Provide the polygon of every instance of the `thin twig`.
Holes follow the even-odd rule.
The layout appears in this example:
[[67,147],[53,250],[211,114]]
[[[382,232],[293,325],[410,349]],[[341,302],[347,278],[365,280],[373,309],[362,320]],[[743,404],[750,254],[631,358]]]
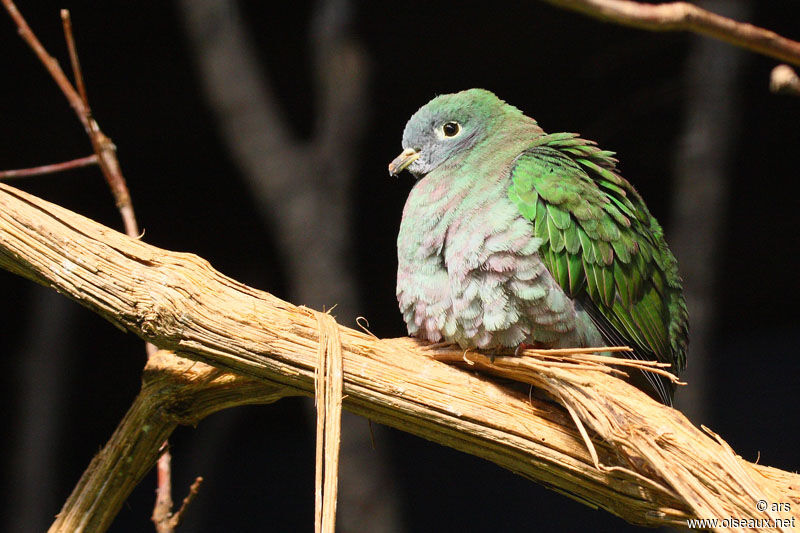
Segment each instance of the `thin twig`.
[[88,111],[89,108],[88,99],[80,65],[75,42],[72,30],[72,26],[70,13],[68,9],[62,9],[60,13],[61,15],[64,32],[74,76],[78,92]]
[[190,487],[189,492],[183,500],[180,508],[170,519],[173,529],[178,527],[182,522],[188,507],[198,494],[200,486],[201,486],[205,478],[198,476]]
[[[21,36],[29,45],[48,71],[65,96],[83,125],[95,152],[94,162],[98,163],[114,197],[123,222],[125,233],[132,238],[138,238],[140,233],[128,187],[121,171],[116,153],[116,148],[110,138],[105,135],[92,115],[72,29],[70,10],[62,9],[60,13],[72,68],[78,90],[71,84],[58,63],[46,50],[29,26],[12,0],[2,0],[3,4],[16,24]],[[171,487],[171,456],[168,451],[158,458],[157,500],[154,506],[153,519],[159,532],[166,533],[174,531],[174,526],[169,518],[172,512]],[[148,358],[158,351],[153,344],[145,343]],[[163,446],[168,447],[166,440]]]
[[[101,167],[114,196],[124,224],[126,235],[136,238],[139,234],[139,227],[133,209],[132,201],[118,162],[115,145],[100,129],[98,124],[93,117],[87,94],[73,33],[70,12],[63,8],[60,13],[76,85],[84,107],[89,136],[96,153],[101,156]],[[175,528],[171,519],[173,504],[171,496],[171,455],[169,451],[169,444],[166,440],[163,445],[166,451],[157,460],[157,496],[152,516],[156,529],[160,533],[172,533]],[[145,343],[147,358],[156,353],[157,347],[150,343]]]
[[158,533],[171,533],[173,529],[170,519],[171,518],[173,503],[171,493],[171,456],[168,446],[168,441],[165,440],[162,445],[163,452],[158,459],[156,468],[157,474],[157,479],[156,500],[151,517],[152,520]]
[[707,36],[796,65],[800,67],[800,42],[783,37],[774,32],[747,23],[739,22],[706,10],[686,2],[674,2],[655,5],[627,0],[543,0],[553,5],[582,13],[602,20],[653,31],[687,31]]
[[[271,403],[298,393],[281,385],[264,383],[226,372],[202,363],[182,358],[169,351],[160,351],[148,360],[143,373],[141,390],[109,440],[86,469],[49,529],[50,533],[82,533],[106,531],[134,488],[152,468],[165,450],[164,443],[177,424],[195,426],[208,415],[228,407]],[[196,496],[202,478],[198,478],[193,484],[179,511],[170,517],[169,521],[173,528],[178,527],[183,519],[190,503]]]
[[30,47],[50,74],[83,124],[85,129],[89,132],[89,126],[84,103],[61,68],[57,60],[49,54],[32,31],[12,0],[1,0],[4,6],[17,26],[19,35]]
[[[128,189],[120,169],[116,154],[116,148],[111,140],[102,131],[92,116],[88,101],[84,101],[85,91],[82,96],[71,83],[55,58],[50,55],[33,32],[12,0],[0,0],[15,23],[22,38],[34,52],[62,92],[84,127],[98,158],[98,163],[111,190],[124,224],[126,234],[135,238],[140,234]],[[77,55],[72,67],[79,69],[75,79],[82,79]],[[69,44],[72,35],[70,22],[67,40]],[[68,26],[65,21],[65,33]]]
[[98,163],[98,158],[96,154],[60,163],[51,164],[29,168],[0,171],[0,180],[9,179],[30,177],[61,172],[91,165]]
[[[159,457],[157,464],[157,497],[151,518],[158,533],[171,533],[182,523],[189,506],[197,495],[204,480],[202,476],[197,477],[190,487],[187,495],[182,501],[181,506],[177,512],[173,514],[173,503],[171,489],[171,455],[168,449],[168,441],[164,441],[162,446],[163,452]],[[163,460],[164,456],[168,459]]]

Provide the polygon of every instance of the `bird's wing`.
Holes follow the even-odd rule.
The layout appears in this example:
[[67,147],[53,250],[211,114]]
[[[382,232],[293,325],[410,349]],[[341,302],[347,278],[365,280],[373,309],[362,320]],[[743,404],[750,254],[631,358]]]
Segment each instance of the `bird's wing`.
[[[541,256],[551,273],[566,292],[583,303],[595,324],[608,342],[627,344],[634,349],[634,357],[671,363],[678,371],[684,368],[688,326],[688,317],[681,289],[676,260],[667,247],[661,228],[633,187],[617,173],[614,153],[601,150],[593,143],[568,132],[542,136],[517,158],[511,172],[512,182],[508,194],[523,216],[532,221],[535,234],[542,239]],[[659,395],[666,394],[663,383],[653,383],[653,374],[646,373]]]

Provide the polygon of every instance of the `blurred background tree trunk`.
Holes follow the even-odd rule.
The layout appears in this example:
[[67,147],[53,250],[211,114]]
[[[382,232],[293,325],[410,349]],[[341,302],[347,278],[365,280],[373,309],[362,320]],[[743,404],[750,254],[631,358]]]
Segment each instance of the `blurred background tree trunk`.
[[[210,107],[216,116],[225,143],[260,208],[264,224],[274,232],[291,302],[320,310],[331,309],[340,323],[353,326],[361,308],[358,286],[355,279],[351,221],[359,150],[370,108],[367,90],[369,71],[366,53],[352,32],[353,4],[347,0],[323,0],[315,3],[309,33],[315,99],[306,103],[313,109],[313,125],[310,138],[302,141],[293,130],[272,88],[264,65],[260,64],[236,4],[223,0],[183,0],[180,4],[185,26]],[[342,418],[338,528],[342,533],[364,531],[379,533],[400,531],[396,495],[383,448],[372,446],[372,429],[365,419],[344,411]],[[308,401],[309,424],[314,420],[313,405]],[[373,430],[384,432],[378,425]]]
[[57,508],[63,503],[48,481],[59,464],[59,448],[56,444],[66,430],[64,422],[64,399],[69,393],[71,373],[65,347],[69,346],[73,324],[71,303],[62,296],[48,289],[36,286],[30,292],[32,298],[22,345],[16,357],[18,364],[8,367],[15,375],[20,397],[20,412],[16,413],[13,433],[16,438],[11,460],[12,470],[7,481],[6,492],[11,498],[10,508],[16,512],[4,514],[5,531],[46,531],[51,522],[52,509]]
[[[739,129],[744,126],[740,120],[740,88],[742,68],[747,52],[712,39],[693,35],[687,59],[684,82],[687,86],[683,128],[678,140],[673,172],[674,188],[671,212],[672,221],[668,239],[677,258],[683,279],[690,319],[690,336],[687,371],[681,377],[692,386],[682,387],[676,395],[676,406],[697,424],[707,423],[710,418],[708,410],[708,385],[714,378],[709,375],[713,366],[715,329],[717,325],[718,276],[726,272],[721,257],[731,191],[730,167]],[[748,1],[709,0],[697,3],[700,7],[737,20],[749,20],[751,12]]]

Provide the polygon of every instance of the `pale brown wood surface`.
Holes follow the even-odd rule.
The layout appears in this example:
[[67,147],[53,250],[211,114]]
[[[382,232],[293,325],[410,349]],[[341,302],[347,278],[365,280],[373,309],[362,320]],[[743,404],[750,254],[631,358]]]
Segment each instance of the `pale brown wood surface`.
[[[655,402],[590,359],[548,354],[521,358],[499,357],[493,362],[484,356],[452,349],[427,347],[412,338],[382,339],[338,325],[344,380],[344,408],[383,423],[486,459],[590,505],[603,508],[631,522],[646,525],[686,525],[686,518],[742,517],[791,519],[800,517],[800,476],[753,464],[735,456],[727,445],[698,429],[676,411]],[[134,485],[157,457],[157,447],[178,423],[193,423],[214,410],[244,403],[265,403],[290,394],[312,395],[319,337],[317,312],[290,304],[225,276],[196,255],[163,250],[131,238],[74,213],[0,183],[0,267],[50,287],[105,317],[112,323],[180,356],[233,372],[208,371],[206,378],[186,384],[179,416],[166,417],[159,427],[151,427],[147,453],[132,455],[127,451],[135,432],[114,445],[121,450],[112,455]],[[567,408],[530,393],[528,386],[475,373],[476,368],[536,385]],[[242,380],[242,387],[227,387],[227,396],[195,394],[215,380]],[[133,485],[126,483],[95,501],[93,509],[122,502]],[[762,512],[755,507],[757,500],[791,503],[791,512]],[[159,414],[163,405],[175,407],[174,394],[149,395]],[[90,484],[83,479],[70,499],[92,499]],[[473,365],[466,370],[436,359],[467,360]],[[86,530],[102,530],[110,519],[106,521]],[[61,516],[72,513],[69,500]],[[55,531],[73,529],[54,524]]]

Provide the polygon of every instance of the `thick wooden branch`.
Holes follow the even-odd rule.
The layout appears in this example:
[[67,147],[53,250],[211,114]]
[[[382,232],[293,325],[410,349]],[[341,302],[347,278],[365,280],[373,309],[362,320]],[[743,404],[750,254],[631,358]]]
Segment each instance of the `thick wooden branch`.
[[104,531],[108,528],[132,490],[153,466],[172,432],[178,424],[193,425],[206,416],[225,408],[240,405],[270,403],[297,392],[285,387],[220,371],[208,365],[178,357],[167,351],[159,351],[150,357],[144,370],[142,389],[109,441],[93,459],[49,529],[50,533],[63,532]]
[[800,42],[783,37],[771,31],[747,23],[739,22],[706,10],[687,2],[673,2],[656,4],[626,0],[543,0],[553,5],[582,13],[605,21],[652,31],[687,31],[714,38],[742,48],[748,49],[800,67]]
[[[590,505],[602,507],[631,522],[647,525],[686,525],[686,518],[740,517],[794,519],[800,516],[800,476],[752,464],[734,455],[721,439],[715,440],[690,424],[680,413],[656,403],[603,369],[550,359],[497,358],[494,364],[478,354],[467,354],[473,366],[537,384],[568,408],[530,395],[528,387],[502,384],[434,359],[463,356],[460,350],[432,349],[413,339],[381,339],[339,326],[344,372],[344,408],[372,419],[492,461]],[[183,356],[300,393],[312,394],[319,334],[316,312],[297,307],[224,276],[196,255],[161,250],[126,236],[59,207],[0,183],[0,266],[52,288],[98,313],[117,326]],[[758,500],[792,503],[790,513],[761,512],[755,505]]]

